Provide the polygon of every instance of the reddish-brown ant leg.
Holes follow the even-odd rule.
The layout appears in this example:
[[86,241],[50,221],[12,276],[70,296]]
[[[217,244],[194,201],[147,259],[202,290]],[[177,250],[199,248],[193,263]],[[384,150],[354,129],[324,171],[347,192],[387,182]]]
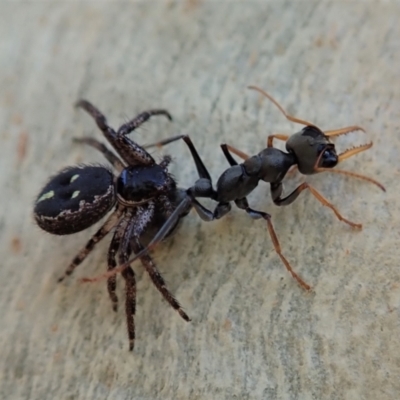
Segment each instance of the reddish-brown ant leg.
[[281,249],[280,244],[272,224],[271,219],[268,215],[268,218],[263,218],[266,220],[269,233],[275,250],[288,271],[292,276],[299,284],[302,288],[308,291],[312,290],[312,287],[305,282],[293,269],[290,264],[284,256],[281,251]]
[[244,160],[245,160],[251,157],[249,155],[234,147],[228,144],[226,145],[228,149],[228,150],[235,154],[236,155]]
[[322,205],[326,206],[331,209],[339,220],[344,222],[351,226],[352,228],[361,229],[362,229],[362,224],[356,223],[353,222],[343,217],[334,205],[327,200],[324,196],[308,183],[304,182],[294,190],[298,194],[308,188],[311,193]]
[[284,134],[272,134],[274,135],[269,135],[267,141],[267,147],[273,147],[273,139],[278,139],[283,141],[287,141],[289,137],[288,135]]

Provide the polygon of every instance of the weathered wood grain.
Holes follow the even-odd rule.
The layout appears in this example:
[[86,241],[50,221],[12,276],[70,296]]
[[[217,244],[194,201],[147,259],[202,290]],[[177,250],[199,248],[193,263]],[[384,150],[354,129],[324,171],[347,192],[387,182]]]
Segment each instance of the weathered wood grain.
[[[396,399],[400,392],[400,260],[399,207],[400,101],[399,2],[216,2],[188,1],[184,3],[160,2],[34,2],[0,3],[0,127],[1,146],[0,271],[0,399]],[[165,107],[175,116],[173,125],[161,119],[150,122],[134,136],[141,144],[180,133],[190,134],[215,179],[228,166],[218,146],[225,141],[253,154],[265,146],[267,135],[276,132],[295,132],[298,127],[286,121],[276,108],[245,87],[253,83],[267,89],[292,113],[328,129],[354,124],[364,125],[367,134],[353,134],[337,141],[339,149],[373,140],[373,149],[344,163],[342,167],[378,178],[388,189],[386,194],[368,184],[329,173],[308,179],[350,219],[364,223],[363,232],[354,232],[305,192],[290,208],[274,207],[265,184],[250,197],[252,206],[271,212],[284,252],[302,276],[316,291],[306,295],[284,269],[273,250],[263,222],[253,222],[237,208],[222,221],[207,224],[191,213],[175,237],[154,252],[169,285],[194,321],[187,325],[161,298],[138,263],[135,267],[138,275],[137,345],[133,354],[129,353],[123,309],[114,315],[104,284],[84,285],[77,282],[80,277],[98,274],[106,268],[106,240],[65,284],[55,282],[75,254],[95,229],[65,238],[47,236],[34,225],[31,215],[32,201],[47,177],[61,168],[80,161],[101,162],[101,157],[94,150],[72,144],[71,137],[84,135],[101,136],[88,116],[72,107],[77,98],[86,97],[104,111],[114,127],[145,108]],[[174,173],[182,185],[191,185],[197,174],[183,142],[164,149],[175,157]]]

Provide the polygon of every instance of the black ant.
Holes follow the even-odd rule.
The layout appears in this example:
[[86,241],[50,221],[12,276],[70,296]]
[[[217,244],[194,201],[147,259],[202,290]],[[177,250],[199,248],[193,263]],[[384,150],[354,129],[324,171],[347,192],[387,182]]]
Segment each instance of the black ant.
[[[192,204],[185,201],[187,197],[185,190],[177,187],[175,180],[167,170],[172,158],[164,156],[160,163],[156,163],[152,156],[143,148],[126,136],[139,127],[152,116],[162,115],[171,120],[170,114],[165,110],[155,110],[145,111],[115,131],[108,125],[105,116],[87,100],[81,100],[76,104],[92,116],[105,137],[120,157],[118,157],[102,143],[94,139],[85,137],[74,141],[92,146],[103,154],[118,173],[116,177],[107,166],[81,165],[66,168],[51,178],[38,195],[34,207],[34,217],[40,228],[52,234],[61,235],[71,234],[84,230],[99,221],[115,206],[114,210],[103,225],[92,237],[75,257],[59,281],[72,274],[76,267],[81,264],[98,243],[113,229],[115,229],[108,251],[108,270],[112,271],[117,266],[116,259],[117,252],[119,264],[126,264],[132,252],[137,254],[146,246],[154,235],[167,224],[164,237],[170,235],[176,228],[179,221],[189,213]],[[135,274],[132,268],[128,267],[121,272],[126,284],[126,299],[125,304],[130,350],[134,348],[135,332],[134,318],[136,305],[136,283]],[[180,315],[186,321],[191,320],[167,288],[164,280],[151,257],[147,254],[142,254],[140,258],[153,283],[167,301]],[[212,181],[190,140],[189,142],[200,179]],[[110,275],[107,282],[109,295],[115,312],[119,301],[116,294],[116,275]],[[168,143],[181,139],[180,135],[164,141]],[[174,222],[167,218],[174,214]]]
[[[253,219],[264,219],[275,249],[287,269],[300,286],[307,290],[312,289],[301,277],[297,275],[283,254],[276,234],[272,224],[270,214],[250,208],[246,197],[257,187],[260,181],[270,183],[271,195],[274,203],[279,206],[288,205],[295,201],[301,192],[307,189],[324,205],[332,209],[338,219],[348,224],[352,227],[360,229],[362,225],[350,221],[342,216],[336,208],[312,186],[307,183],[303,183],[287,196],[282,198],[283,187],[282,182],[290,168],[297,167],[301,174],[307,175],[329,171],[346,175],[365,180],[374,184],[384,191],[386,190],[380,183],[368,177],[352,172],[332,169],[340,162],[354,155],[371,148],[372,143],[350,149],[338,155],[334,144],[330,142],[330,138],[335,137],[359,130],[364,131],[360,126],[353,126],[324,132],[312,123],[288,115],[275,99],[259,88],[252,86],[248,87],[264,95],[276,105],[289,121],[295,122],[306,126],[301,131],[290,136],[281,134],[269,135],[266,148],[254,156],[250,156],[226,144],[221,145],[222,150],[230,166],[218,179],[215,190],[210,179],[201,178],[191,188],[186,191],[187,196],[171,215],[164,225],[145,249],[140,252],[127,263],[114,270],[113,274],[123,270],[127,265],[146,254],[148,250],[164,239],[171,226],[175,225],[179,217],[180,207],[185,209],[190,202],[203,220],[210,221],[221,218],[231,210],[232,201],[241,209],[245,210]],[[208,210],[195,199],[204,197],[219,202],[214,211]],[[279,139],[286,142],[286,152],[273,147],[273,139]],[[232,156],[231,152],[244,159],[244,163],[238,164]],[[99,277],[86,280],[93,281],[109,275],[105,274]],[[186,143],[191,140],[186,136],[181,136]],[[153,145],[162,145],[170,141],[166,140]],[[194,149],[189,145],[190,150],[194,156]]]

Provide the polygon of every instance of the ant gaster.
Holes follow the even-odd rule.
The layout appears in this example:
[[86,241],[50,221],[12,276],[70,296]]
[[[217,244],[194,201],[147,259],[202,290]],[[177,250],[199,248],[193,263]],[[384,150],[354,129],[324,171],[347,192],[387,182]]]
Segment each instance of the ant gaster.
[[[293,269],[288,261],[282,253],[280,245],[272,223],[270,214],[250,208],[246,197],[257,187],[260,181],[270,183],[271,195],[274,203],[279,206],[288,205],[295,201],[301,192],[307,188],[323,205],[328,207],[334,212],[338,219],[348,224],[352,227],[360,229],[362,225],[350,221],[342,216],[338,210],[313,187],[306,182],[302,183],[289,195],[282,197],[283,186],[282,181],[291,167],[297,167],[301,174],[308,175],[328,171],[339,173],[368,181],[376,185],[384,191],[386,190],[380,183],[368,177],[352,172],[333,169],[338,163],[371,147],[372,143],[365,144],[348,150],[338,155],[334,144],[330,142],[330,138],[358,130],[364,131],[360,126],[353,126],[324,132],[312,123],[291,116],[286,113],[276,100],[259,88],[252,86],[248,87],[256,90],[264,95],[278,107],[288,120],[305,125],[301,131],[290,136],[281,134],[269,135],[266,148],[254,156],[250,156],[235,148],[225,144],[221,145],[222,150],[230,166],[218,179],[215,190],[210,179],[201,178],[187,192],[187,196],[146,248],[136,255],[129,263],[140,257],[164,238],[171,225],[175,224],[179,214],[178,209],[190,201],[202,219],[209,221],[221,218],[231,210],[232,201],[241,209],[245,210],[253,219],[264,219],[275,249],[287,269],[302,287],[307,290],[312,289]],[[213,212],[207,209],[195,199],[202,197],[211,199],[219,203]],[[273,147],[273,138],[286,141],[286,152]],[[244,159],[244,163],[238,164],[232,156],[231,152]],[[124,269],[128,263],[117,268],[114,273]],[[160,146],[169,140],[155,144]],[[183,137],[184,142],[188,141],[188,137]],[[189,146],[192,155],[194,149]],[[88,280],[97,280],[99,277]]]

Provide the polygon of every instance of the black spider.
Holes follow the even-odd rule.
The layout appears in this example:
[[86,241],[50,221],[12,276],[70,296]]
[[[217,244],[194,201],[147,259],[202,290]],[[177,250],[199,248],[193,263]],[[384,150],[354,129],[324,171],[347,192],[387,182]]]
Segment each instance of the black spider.
[[[107,123],[105,116],[87,100],[81,100],[76,104],[91,115],[106,138],[121,158],[119,158],[103,144],[92,138],[75,139],[77,142],[87,144],[99,150],[119,173],[118,177],[113,174],[111,170],[103,166],[81,165],[66,168],[51,179],[38,195],[34,208],[34,217],[41,228],[50,233],[60,235],[72,234],[84,230],[100,220],[114,207],[114,211],[73,260],[59,281],[72,274],[74,270],[88,255],[99,241],[115,228],[108,252],[108,271],[114,269],[117,265],[116,256],[118,252],[118,264],[126,264],[132,252],[136,254],[143,249],[166,222],[170,221],[164,236],[171,234],[177,226],[181,218],[187,215],[193,205],[193,201],[185,201],[188,195],[186,190],[177,187],[176,182],[167,170],[172,158],[164,156],[158,165],[151,155],[143,148],[126,136],[154,115],[163,115],[172,120],[170,114],[165,110],[154,110],[146,111],[124,124],[115,132]],[[135,274],[132,268],[128,267],[121,273],[126,283],[126,313],[129,341],[129,349],[133,351],[135,336],[134,318],[136,303],[136,285]],[[168,302],[186,321],[190,320],[177,301],[169,291],[152,258],[147,253],[139,257],[154,284]],[[200,177],[210,181],[209,175],[189,138],[184,137],[193,157]],[[116,295],[116,275],[108,277],[108,290],[115,312],[117,309],[118,299]],[[177,136],[159,143],[165,144],[184,138]]]

